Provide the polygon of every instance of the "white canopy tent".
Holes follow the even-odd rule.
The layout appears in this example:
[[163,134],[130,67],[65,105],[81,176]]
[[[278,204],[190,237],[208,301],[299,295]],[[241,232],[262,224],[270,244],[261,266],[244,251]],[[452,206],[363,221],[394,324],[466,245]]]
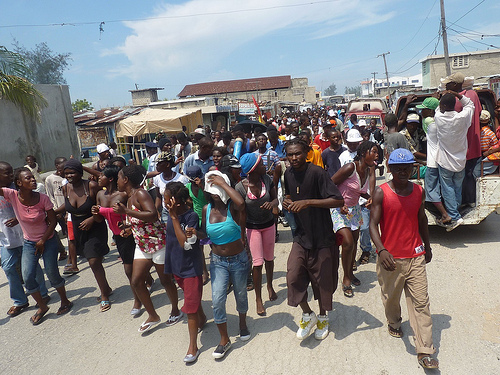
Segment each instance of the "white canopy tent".
[[134,137],[150,133],[156,133],[160,131],[174,133],[182,131],[182,126],[186,126],[188,134],[196,129],[197,126],[203,124],[202,111],[200,110],[195,111],[184,109],[175,110],[147,108],[137,114],[129,117],[118,122],[116,126],[116,137],[125,137],[130,136]]

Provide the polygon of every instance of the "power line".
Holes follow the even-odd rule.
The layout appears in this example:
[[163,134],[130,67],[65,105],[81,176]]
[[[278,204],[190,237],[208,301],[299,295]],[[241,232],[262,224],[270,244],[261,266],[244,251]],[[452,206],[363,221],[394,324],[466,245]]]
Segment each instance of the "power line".
[[461,36],[474,42],[494,48],[499,49],[500,47],[494,46],[494,45],[482,42],[469,37],[454,29],[451,28],[449,29],[455,32]]
[[404,50],[413,40],[417,35],[430,15],[434,7],[438,0],[435,0],[435,1],[432,6],[424,20],[416,32],[406,45],[401,49],[395,52],[396,53],[398,53]]
[[283,5],[272,6],[260,8],[243,9],[214,12],[198,13],[194,14],[171,16],[163,16],[134,19],[109,20],[99,21],[77,22],[68,22],[45,24],[28,24],[6,25],[0,25],[0,28],[29,27],[42,27],[65,26],[98,25],[102,23],[132,22],[137,21],[143,21],[161,19],[172,19],[187,18],[203,16],[208,16],[241,13],[270,10],[288,8],[328,3],[333,3],[341,0],[318,0],[316,1],[311,1],[303,3]]

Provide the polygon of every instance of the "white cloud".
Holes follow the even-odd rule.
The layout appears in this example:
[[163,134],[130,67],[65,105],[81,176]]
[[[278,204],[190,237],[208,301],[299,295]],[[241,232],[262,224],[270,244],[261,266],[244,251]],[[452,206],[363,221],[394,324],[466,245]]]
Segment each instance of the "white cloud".
[[[382,6],[389,1],[380,0],[376,1],[342,0],[297,6],[289,6],[295,4],[305,4],[306,0],[251,0],[245,1],[223,0],[191,0],[179,5],[164,5],[155,9],[151,17],[163,17],[142,21],[124,22],[133,31],[121,46],[117,47],[114,52],[124,54],[131,63],[127,66],[114,69],[113,74],[123,74],[135,79],[156,74],[174,73],[178,69],[193,69],[202,70],[207,65],[215,64],[236,49],[255,39],[271,34],[276,31],[297,28],[306,30],[304,35],[311,39],[323,38],[382,22],[394,17],[394,13],[381,13]],[[241,11],[245,9],[264,9],[257,11]]]

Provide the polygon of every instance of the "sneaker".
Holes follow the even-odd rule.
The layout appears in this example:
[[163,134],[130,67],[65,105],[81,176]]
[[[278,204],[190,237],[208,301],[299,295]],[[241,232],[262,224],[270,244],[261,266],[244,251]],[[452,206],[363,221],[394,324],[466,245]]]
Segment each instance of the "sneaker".
[[452,221],[450,225],[448,227],[447,225],[446,231],[449,232],[455,229],[459,226],[464,223],[463,217],[455,221]]
[[317,328],[315,331],[315,339],[319,340],[323,340],[324,339],[328,336],[329,332],[329,320],[327,315],[318,315]]
[[220,359],[224,357],[231,347],[231,343],[229,340],[228,343],[224,345],[218,345],[212,354],[212,356],[216,359]]
[[299,328],[296,335],[299,340],[303,340],[309,336],[315,328],[317,321],[318,321],[316,316],[314,312],[309,313],[311,314],[302,313],[302,318],[299,324]]
[[241,330],[240,331],[240,340],[244,341],[248,341],[250,339],[251,335],[248,329],[246,328]]

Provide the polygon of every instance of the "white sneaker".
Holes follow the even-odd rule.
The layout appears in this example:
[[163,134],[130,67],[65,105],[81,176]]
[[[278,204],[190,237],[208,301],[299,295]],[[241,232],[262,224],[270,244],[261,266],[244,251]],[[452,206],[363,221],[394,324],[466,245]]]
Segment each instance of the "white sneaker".
[[449,232],[455,229],[459,226],[464,223],[464,222],[463,218],[461,218],[456,221],[452,221],[451,225],[449,225],[446,229],[447,232]]
[[329,320],[327,315],[318,315],[317,327],[315,331],[315,339],[319,340],[323,340],[324,339],[328,336],[329,332]]
[[312,312],[309,314],[303,313],[299,324],[299,328],[296,335],[299,340],[303,340],[309,336],[316,328],[316,324],[318,320],[314,312]]

